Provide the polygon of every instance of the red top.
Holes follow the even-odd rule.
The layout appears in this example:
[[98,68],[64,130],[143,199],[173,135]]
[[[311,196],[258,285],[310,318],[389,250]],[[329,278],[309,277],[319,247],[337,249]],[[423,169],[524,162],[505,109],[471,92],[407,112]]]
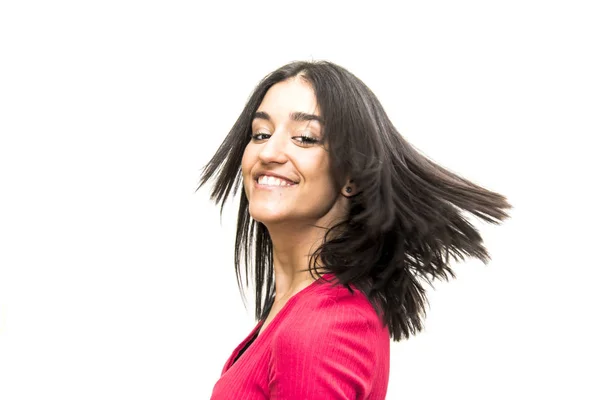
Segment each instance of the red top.
[[314,282],[290,298],[258,337],[256,336],[264,321],[260,321],[247,337],[234,351],[223,368],[221,377],[214,386],[211,400],[258,400],[331,399],[384,400],[388,386],[390,341],[389,333],[364,294],[356,289],[353,294],[343,286],[334,287],[323,280],[333,278],[334,274],[324,274],[322,278]]

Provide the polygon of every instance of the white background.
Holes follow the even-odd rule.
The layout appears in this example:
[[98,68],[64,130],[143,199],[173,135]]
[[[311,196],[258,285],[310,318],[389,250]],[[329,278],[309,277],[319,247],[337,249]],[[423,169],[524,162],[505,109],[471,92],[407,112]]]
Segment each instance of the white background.
[[456,264],[458,280],[439,284],[431,292],[425,331],[409,340],[393,344],[388,399],[599,399],[598,304],[598,146],[600,99],[599,14],[591,1],[493,1],[335,2],[202,2],[199,1],[2,1],[0,15],[0,399],[208,399],[226,359],[254,326],[252,294],[244,309],[233,271],[233,246],[237,200],[226,207],[221,224],[217,207],[209,202],[209,187],[195,192],[201,170],[229,131],[253,88],[265,74],[290,61],[300,59],[328,59],[349,69],[373,89],[399,130],[411,143],[441,164],[486,187],[506,195],[515,208],[505,225],[480,225],[493,261],[487,266],[475,261]]

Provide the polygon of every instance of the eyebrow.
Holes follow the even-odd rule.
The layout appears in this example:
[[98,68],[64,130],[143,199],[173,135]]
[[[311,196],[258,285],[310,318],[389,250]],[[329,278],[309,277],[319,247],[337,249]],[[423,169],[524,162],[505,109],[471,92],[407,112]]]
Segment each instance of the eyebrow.
[[[300,122],[307,121],[316,121],[323,125],[325,121],[319,116],[312,114],[301,112],[290,112],[290,119],[294,121]],[[267,112],[257,111],[254,116],[254,119],[263,119],[271,122],[271,117]]]

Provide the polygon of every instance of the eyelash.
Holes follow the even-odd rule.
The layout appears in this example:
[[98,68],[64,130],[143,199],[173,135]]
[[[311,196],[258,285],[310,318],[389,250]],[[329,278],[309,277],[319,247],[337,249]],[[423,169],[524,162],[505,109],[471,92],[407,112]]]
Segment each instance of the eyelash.
[[[294,138],[302,138],[303,141],[300,143],[306,145],[310,145],[319,143],[319,140],[315,138],[305,135],[300,135],[298,136],[294,136]],[[262,140],[264,139],[260,139],[257,137],[264,135],[271,136],[268,134],[259,132],[251,135],[251,139],[257,141]]]

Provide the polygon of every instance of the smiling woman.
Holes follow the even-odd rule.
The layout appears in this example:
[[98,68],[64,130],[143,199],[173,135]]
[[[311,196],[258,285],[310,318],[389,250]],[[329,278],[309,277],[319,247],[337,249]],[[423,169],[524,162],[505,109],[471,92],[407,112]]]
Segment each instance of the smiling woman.
[[210,198],[222,204],[242,185],[235,248],[234,267],[242,290],[240,264],[244,263],[246,277],[254,275],[257,325],[227,360],[212,395],[213,400],[236,399],[385,399],[388,384],[390,339],[401,340],[421,330],[427,296],[421,283],[453,276],[449,258],[475,257],[485,262],[490,259],[479,234],[462,213],[467,212],[494,224],[508,217],[505,211],[511,207],[503,196],[483,188],[439,166],[415,150],[394,128],[376,97],[363,82],[343,68],[327,61],[289,63],[266,76],[258,85],[226,139],[203,170],[200,187],[213,177],[217,178]]
[[[273,85],[263,99],[253,120],[251,139],[245,149],[242,161],[242,172],[245,194],[249,202],[249,212],[253,219],[269,227],[270,232],[286,230],[297,224],[305,226],[309,223],[317,223],[322,226],[330,226],[333,219],[341,221],[346,213],[343,209],[345,198],[337,195],[338,190],[330,171],[328,150],[321,143],[321,126],[318,107],[314,93],[310,85],[299,76]],[[314,243],[323,230],[312,228],[310,242]],[[281,233],[274,238],[287,238],[289,235]]]

